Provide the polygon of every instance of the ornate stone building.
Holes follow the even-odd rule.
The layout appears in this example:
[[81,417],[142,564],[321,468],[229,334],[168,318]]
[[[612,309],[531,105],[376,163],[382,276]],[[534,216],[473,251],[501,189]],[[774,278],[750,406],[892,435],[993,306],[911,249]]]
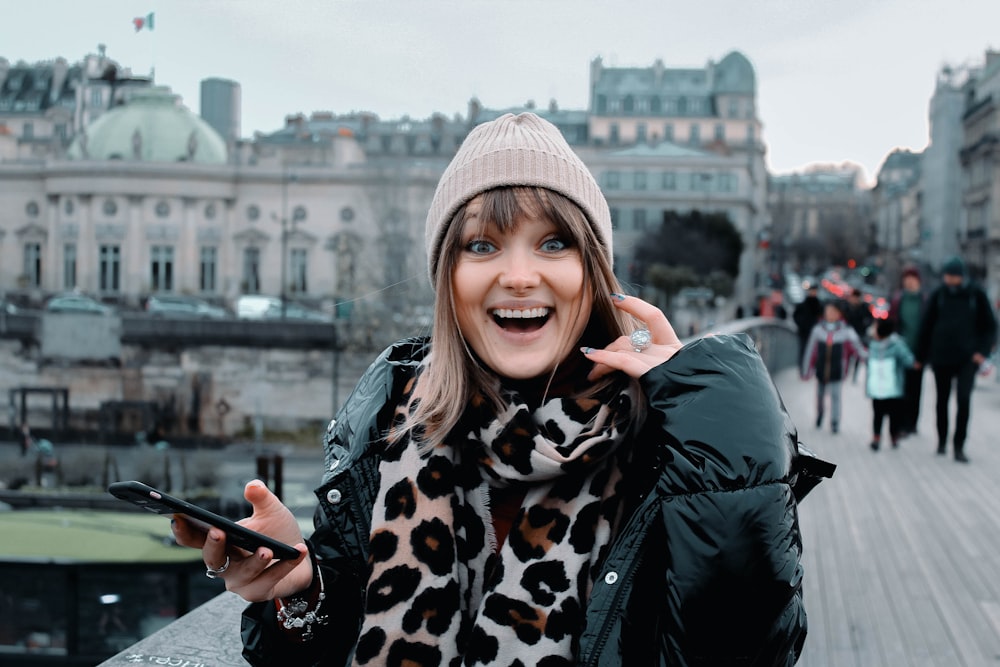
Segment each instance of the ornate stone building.
[[[67,119],[65,138],[51,122],[44,149],[26,150],[25,125],[56,113],[37,108],[19,121],[2,120],[15,141],[0,142],[0,287],[22,302],[39,304],[52,293],[75,288],[130,308],[155,292],[193,293],[230,306],[240,294],[282,294],[346,317],[368,312],[381,323],[430,304],[421,242],[424,217],[438,177],[470,129],[505,112],[531,109],[556,124],[595,174],[610,202],[616,227],[616,268],[625,277],[636,243],[670,211],[685,213],[694,210],[726,213],[745,238],[745,250],[734,303],[748,301],[764,269],[758,241],[767,224],[764,154],[753,67],[736,51],[699,69],[671,69],[658,62],[647,68],[607,68],[599,59],[592,62],[590,110],[560,110],[554,102],[545,108],[485,109],[473,98],[466,117],[382,120],[370,113],[294,115],[278,131],[229,142],[166,90],[135,78],[100,54],[67,69],[75,85],[59,87],[55,72],[65,64],[40,65],[20,78],[46,78]],[[92,102],[106,103],[100,116]]]
[[961,198],[964,215],[958,234],[958,244],[973,271],[995,301],[1000,300],[1000,52],[990,50],[986,54],[984,68],[967,89],[962,119],[963,141],[959,156],[961,164]]
[[745,247],[732,305],[751,302],[766,273],[766,258],[761,248],[762,237],[769,224],[767,207],[766,148],[757,111],[755,72],[748,58],[735,51],[700,68],[668,68],[659,60],[649,67],[607,67],[599,57],[591,63],[589,112],[587,116],[586,149],[580,153],[596,175],[613,209],[616,225],[616,248],[620,262],[626,262],[645,231],[659,224],[666,211],[725,213],[742,235]]

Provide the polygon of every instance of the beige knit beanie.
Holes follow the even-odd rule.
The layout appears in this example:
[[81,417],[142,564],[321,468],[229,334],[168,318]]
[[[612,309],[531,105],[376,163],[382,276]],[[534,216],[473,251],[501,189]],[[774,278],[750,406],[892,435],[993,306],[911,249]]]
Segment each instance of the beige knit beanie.
[[598,185],[589,170],[567,143],[558,128],[533,113],[512,114],[508,113],[492,121],[476,126],[465,139],[439,181],[426,219],[425,240],[431,285],[435,286],[435,275],[441,246],[447,226],[459,208],[479,193],[501,186],[539,186],[566,196],[578,205],[591,223],[609,262],[613,261],[611,220],[608,205]]

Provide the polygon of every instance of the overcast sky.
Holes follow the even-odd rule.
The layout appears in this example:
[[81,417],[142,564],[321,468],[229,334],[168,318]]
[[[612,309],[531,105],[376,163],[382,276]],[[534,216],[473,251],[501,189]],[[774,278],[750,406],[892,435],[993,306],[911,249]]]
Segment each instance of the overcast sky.
[[[599,55],[607,66],[649,66],[659,57],[667,67],[703,67],[737,49],[756,67],[759,106],[771,171],[784,174],[812,163],[858,162],[872,179],[887,153],[898,147],[922,150],[928,141],[927,110],[940,66],[982,63],[987,49],[1000,49],[1000,0],[755,0],[703,0],[684,3],[662,0],[80,0],[3,0],[4,16],[0,23],[0,55],[11,62],[49,60],[61,56],[74,63],[104,43],[109,56],[142,76],[154,69],[157,83],[171,87],[192,111],[199,111],[199,82],[208,77],[230,78],[242,84],[242,135],[277,130],[291,113],[371,111],[386,119],[462,113],[474,95],[488,108],[506,108],[531,100],[544,107],[553,97],[564,110],[587,108],[590,62]],[[155,12],[154,29],[134,32],[132,18]]]

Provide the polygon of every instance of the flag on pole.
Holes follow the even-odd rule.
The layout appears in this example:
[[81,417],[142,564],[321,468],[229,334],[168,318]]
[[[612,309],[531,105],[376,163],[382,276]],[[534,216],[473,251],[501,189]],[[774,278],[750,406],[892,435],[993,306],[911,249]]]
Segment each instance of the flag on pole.
[[152,12],[144,17],[137,17],[132,20],[136,32],[138,32],[145,28],[151,31],[154,29],[154,13]]

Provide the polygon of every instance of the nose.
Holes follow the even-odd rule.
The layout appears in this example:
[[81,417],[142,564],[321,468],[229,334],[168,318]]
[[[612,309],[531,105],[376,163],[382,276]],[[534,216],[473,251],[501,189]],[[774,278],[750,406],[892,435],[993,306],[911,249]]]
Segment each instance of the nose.
[[505,263],[499,277],[499,283],[501,287],[519,291],[539,285],[540,275],[537,265],[537,261],[529,251],[517,250],[511,250],[505,253]]

